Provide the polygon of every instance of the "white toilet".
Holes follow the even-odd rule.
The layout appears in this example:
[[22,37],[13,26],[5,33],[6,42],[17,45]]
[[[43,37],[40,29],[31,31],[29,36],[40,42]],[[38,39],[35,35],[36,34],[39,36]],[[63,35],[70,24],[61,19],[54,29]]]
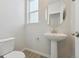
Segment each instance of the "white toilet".
[[23,52],[19,51],[14,51],[15,47],[15,38],[9,38],[7,39],[1,39],[0,42],[0,56],[3,56],[5,58],[25,58],[25,54]]

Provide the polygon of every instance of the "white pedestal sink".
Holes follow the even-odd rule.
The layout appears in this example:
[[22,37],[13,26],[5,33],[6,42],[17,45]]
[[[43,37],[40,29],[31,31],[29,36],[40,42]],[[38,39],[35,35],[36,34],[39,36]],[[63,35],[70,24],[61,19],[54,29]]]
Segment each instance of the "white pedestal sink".
[[58,33],[45,33],[44,35],[47,39],[51,40],[51,56],[49,57],[53,58],[57,58],[57,41],[63,40],[67,38],[67,35],[66,34]]

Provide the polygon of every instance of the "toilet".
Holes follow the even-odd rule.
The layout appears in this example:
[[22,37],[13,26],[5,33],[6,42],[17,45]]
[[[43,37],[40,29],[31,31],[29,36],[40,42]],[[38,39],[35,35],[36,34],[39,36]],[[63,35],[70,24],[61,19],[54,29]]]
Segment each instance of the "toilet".
[[0,56],[3,56],[5,58],[25,58],[25,54],[24,53],[20,51],[16,51],[14,50],[15,48],[15,38],[11,37],[13,38],[1,39],[0,42]]
[[25,57],[24,53],[23,53],[19,51],[14,51],[10,53],[5,55],[4,58],[25,58]]

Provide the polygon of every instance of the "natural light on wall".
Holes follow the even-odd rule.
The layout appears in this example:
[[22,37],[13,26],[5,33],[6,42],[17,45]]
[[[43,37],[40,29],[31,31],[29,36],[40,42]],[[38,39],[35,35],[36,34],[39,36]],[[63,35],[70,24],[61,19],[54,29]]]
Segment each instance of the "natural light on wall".
[[39,9],[38,11],[39,7],[39,1],[37,0],[27,0],[27,24],[36,23],[40,22],[39,21]]

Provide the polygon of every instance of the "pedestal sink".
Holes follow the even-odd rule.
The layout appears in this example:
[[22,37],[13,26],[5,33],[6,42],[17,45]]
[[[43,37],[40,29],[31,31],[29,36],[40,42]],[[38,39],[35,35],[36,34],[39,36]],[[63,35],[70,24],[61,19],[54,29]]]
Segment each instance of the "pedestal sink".
[[57,41],[59,41],[63,40],[67,38],[67,35],[62,33],[45,33],[44,35],[46,38],[47,39],[51,40],[51,56],[49,57],[53,58],[57,58]]

